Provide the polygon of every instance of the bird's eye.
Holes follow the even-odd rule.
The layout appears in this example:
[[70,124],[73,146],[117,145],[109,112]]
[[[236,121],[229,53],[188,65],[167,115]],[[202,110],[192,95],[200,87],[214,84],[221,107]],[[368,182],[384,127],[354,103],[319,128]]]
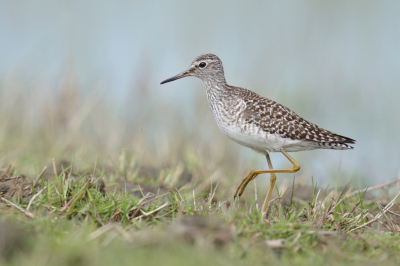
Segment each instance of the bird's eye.
[[201,62],[199,65],[200,68],[204,68],[206,65],[206,63],[205,62]]

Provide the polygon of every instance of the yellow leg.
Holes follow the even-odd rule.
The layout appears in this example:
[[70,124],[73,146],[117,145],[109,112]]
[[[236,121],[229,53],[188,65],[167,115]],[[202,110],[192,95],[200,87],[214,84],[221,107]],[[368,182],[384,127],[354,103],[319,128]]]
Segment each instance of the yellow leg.
[[[241,182],[239,186],[238,186],[236,191],[234,195],[234,199],[238,196],[240,197],[242,195],[243,191],[238,195],[240,189],[248,178],[252,177],[254,174],[254,171],[250,171],[252,172],[249,172]],[[252,180],[254,178],[251,178],[251,179]],[[247,187],[247,184],[246,185]]]
[[[270,187],[268,191],[267,195],[264,201],[261,211],[261,213],[264,213],[268,205],[269,200],[273,189],[276,181],[276,177],[275,173],[271,173],[270,182]],[[270,159],[269,154],[266,154],[266,158],[269,166],[269,169],[273,169],[272,163]]]
[[263,205],[262,212],[264,212],[267,206],[273,187],[275,183],[276,177],[275,173],[280,173],[297,172],[300,168],[299,164],[288,154],[282,149],[280,153],[284,154],[287,159],[293,164],[293,168],[275,169],[272,168],[272,164],[269,157],[269,155],[267,152],[266,156],[268,163],[270,169],[259,169],[253,170],[247,174],[238,187],[234,196],[235,199],[238,195],[240,197],[243,193],[248,183],[252,180],[258,175],[264,173],[271,173],[271,179],[270,183],[271,185],[266,198]]

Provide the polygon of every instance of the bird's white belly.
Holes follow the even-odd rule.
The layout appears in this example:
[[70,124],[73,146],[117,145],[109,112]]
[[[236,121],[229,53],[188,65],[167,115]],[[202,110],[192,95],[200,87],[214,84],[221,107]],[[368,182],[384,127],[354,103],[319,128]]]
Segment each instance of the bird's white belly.
[[296,140],[281,137],[279,134],[271,134],[263,131],[259,128],[255,127],[249,130],[245,130],[241,128],[237,127],[220,127],[221,130],[232,140],[242,145],[252,149],[258,152],[265,154],[265,152],[277,152],[283,149],[289,152],[316,149],[316,144],[310,141]]

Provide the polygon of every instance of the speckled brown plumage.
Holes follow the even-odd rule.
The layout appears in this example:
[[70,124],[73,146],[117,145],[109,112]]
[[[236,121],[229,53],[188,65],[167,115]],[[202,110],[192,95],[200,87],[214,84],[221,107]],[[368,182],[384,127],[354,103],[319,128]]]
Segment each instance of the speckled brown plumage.
[[334,133],[319,127],[316,125],[304,119],[288,108],[276,102],[261,96],[247,89],[236,87],[231,87],[232,91],[232,94],[246,103],[246,109],[241,112],[240,116],[246,124],[254,124],[260,127],[264,131],[273,134],[278,134],[284,138],[289,138],[295,140],[301,140],[312,141],[330,144],[342,144],[344,147],[353,148],[344,143],[355,143],[354,140]]

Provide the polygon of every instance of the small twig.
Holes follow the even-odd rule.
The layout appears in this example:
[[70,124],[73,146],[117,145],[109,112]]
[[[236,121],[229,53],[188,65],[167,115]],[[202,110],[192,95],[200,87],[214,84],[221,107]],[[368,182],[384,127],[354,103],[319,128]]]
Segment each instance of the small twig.
[[4,180],[18,179],[20,176],[12,176],[10,177],[5,177]]
[[399,216],[400,218],[400,214],[398,214],[392,211],[388,210],[387,212],[391,213],[392,215]]
[[140,216],[136,217],[131,221],[134,221],[144,216],[148,216],[168,206],[169,204],[169,202],[165,202],[165,203],[156,209],[148,213],[147,213],[142,210],[139,211],[143,214]]
[[0,199],[6,202],[12,206],[16,208],[22,212],[28,217],[30,218],[34,218],[35,217],[33,213],[28,210],[26,210],[17,205],[6,199],[2,197],[0,197]]
[[362,189],[357,190],[350,193],[348,193],[346,197],[349,198],[359,193],[359,191],[364,191],[364,193],[368,191],[371,191],[388,186],[389,186],[398,182],[400,182],[400,178],[397,178],[393,180],[392,181],[375,186]]
[[142,199],[138,202],[139,206],[145,199],[152,197],[152,195],[149,191],[147,194],[142,197]]
[[38,183],[38,182],[46,170],[47,168],[47,166],[45,166],[41,172],[39,174],[35,180],[33,184],[33,189]]
[[[165,193],[149,200],[145,202],[143,202],[143,206],[150,203],[150,202],[154,202],[153,201],[165,196],[166,195],[170,192],[166,192],[168,193]],[[141,199],[138,203],[139,205],[141,204],[143,199],[147,199],[148,198],[146,195],[145,197]],[[137,208],[137,206],[135,206],[130,209],[128,210],[131,211],[136,210]]]
[[57,171],[55,163],[55,159],[53,158],[52,157],[53,169],[55,177],[59,176],[57,175]]
[[31,200],[30,200],[26,210],[28,211],[30,207],[33,202],[33,200],[43,192],[43,190],[47,188],[48,187],[46,187],[42,189],[31,198]]
[[[374,202],[379,208],[383,216],[385,217],[389,224],[387,227],[389,227],[389,229],[391,232],[395,232],[394,227],[394,225],[391,220],[387,217],[386,212],[387,211],[383,211],[383,209],[375,200]],[[381,222],[382,225],[383,223],[382,221],[378,221]]]
[[366,226],[376,221],[385,213],[393,206],[397,198],[400,196],[400,192],[399,192],[392,201],[387,204],[385,208],[383,208],[381,212],[376,215],[373,219],[355,228],[354,228],[347,232],[348,233],[349,233],[356,230]]
[[219,181],[218,179],[217,186],[216,184],[214,191],[212,188],[212,183],[211,186],[211,197],[209,199],[209,204],[211,207],[213,196],[214,198],[216,190],[218,187],[220,179]]
[[140,210],[143,214],[143,216],[148,216],[164,208],[169,205],[169,202],[165,202],[164,204],[152,211],[147,213],[142,210]]
[[137,207],[137,208],[133,214],[132,214],[130,218],[132,219],[135,218],[135,217],[144,204],[145,203],[143,203],[138,206],[140,207]]

